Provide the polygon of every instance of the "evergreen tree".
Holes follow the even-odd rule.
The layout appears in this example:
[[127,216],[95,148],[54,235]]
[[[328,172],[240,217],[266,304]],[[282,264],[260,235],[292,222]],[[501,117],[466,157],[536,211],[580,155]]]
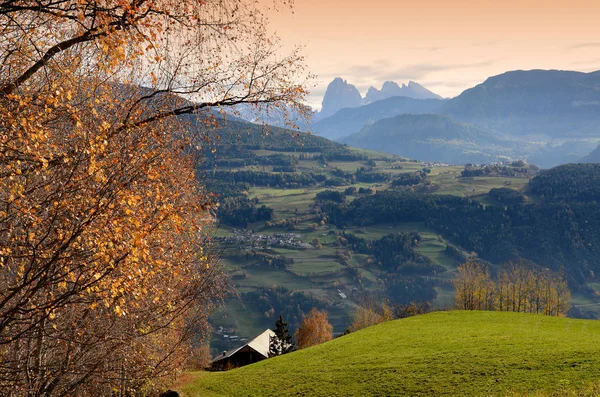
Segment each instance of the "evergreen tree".
[[289,331],[287,322],[284,319],[281,314],[276,322],[274,331],[275,335],[270,337],[269,352],[269,356],[272,357],[277,356],[288,353],[295,350],[295,347],[292,342],[292,336]]

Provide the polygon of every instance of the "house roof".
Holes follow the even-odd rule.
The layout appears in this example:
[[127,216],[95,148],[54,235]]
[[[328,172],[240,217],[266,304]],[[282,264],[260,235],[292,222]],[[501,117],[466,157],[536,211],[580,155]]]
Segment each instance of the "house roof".
[[247,343],[235,349],[229,351],[214,358],[211,362],[216,362],[226,358],[230,357],[247,346],[251,348],[257,352],[265,357],[269,356],[270,337],[275,335],[274,331],[268,329]]

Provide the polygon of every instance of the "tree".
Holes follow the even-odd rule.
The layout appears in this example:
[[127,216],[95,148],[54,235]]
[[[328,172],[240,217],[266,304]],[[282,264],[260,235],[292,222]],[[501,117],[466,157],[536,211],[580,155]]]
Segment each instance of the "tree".
[[276,322],[274,331],[275,335],[270,337],[269,352],[269,356],[272,357],[281,355],[286,354],[295,350],[295,347],[292,342],[292,336],[288,328],[288,325],[283,318],[281,314]]
[[458,268],[459,275],[453,281],[456,291],[456,305],[463,310],[491,310],[521,312],[541,314],[556,316],[564,316],[569,309],[571,296],[564,273],[553,272],[549,269],[523,263],[516,263],[512,262],[505,264],[499,272],[495,283],[491,278],[488,269],[471,258]]
[[280,58],[276,44],[266,29],[262,13],[251,2],[242,0],[174,2],[168,1],[48,0],[0,0],[0,147],[0,395],[67,396],[139,395],[162,386],[182,368],[192,335],[205,336],[208,316],[228,288],[218,263],[212,258],[205,233],[212,221],[215,208],[212,196],[195,180],[195,148],[204,144],[224,107],[242,104],[280,109],[298,104],[304,93],[301,83],[304,64],[297,51]]
[[405,318],[428,313],[432,311],[432,303],[425,301],[427,302],[411,302],[407,305],[396,305],[394,308],[394,316],[397,318]]
[[351,327],[352,332],[360,329],[368,327],[384,322],[389,321],[393,319],[393,314],[391,308],[385,303],[379,303],[372,299],[366,299],[356,310]]
[[327,312],[313,308],[306,317],[304,316],[301,324],[295,333],[295,336],[297,344],[300,349],[320,344],[328,341],[333,338],[333,327],[328,321],[328,317]]
[[475,257],[470,257],[466,262],[458,267],[458,276],[452,281],[455,288],[455,295],[456,305],[463,310],[493,310],[493,299],[495,288],[488,269],[483,264],[479,263]]
[[313,238],[311,242],[313,246],[317,249],[322,249],[322,246],[320,241],[319,238],[315,238],[317,237]]
[[500,310],[509,310],[519,312],[525,312],[555,316],[565,316],[570,307],[571,296],[564,273],[554,272],[550,269],[521,263],[506,263],[500,273],[498,279],[498,289],[503,292],[499,295],[498,304]]
[[203,344],[193,349],[187,359],[185,367],[187,371],[188,370],[197,371],[206,369],[210,367],[212,358],[210,350],[210,346],[207,344]]

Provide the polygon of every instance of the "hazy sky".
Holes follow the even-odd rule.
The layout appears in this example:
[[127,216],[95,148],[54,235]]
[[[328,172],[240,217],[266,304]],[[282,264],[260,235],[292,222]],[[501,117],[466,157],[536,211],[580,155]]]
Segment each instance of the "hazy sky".
[[339,1],[317,0],[295,0],[294,14],[286,11],[271,16],[271,27],[279,33],[285,47],[295,43],[304,44],[309,68],[318,75],[317,86],[311,91],[310,104],[318,108],[327,85],[334,77],[339,76],[356,85],[363,95],[371,84],[379,88],[385,80],[393,80],[399,83],[416,81],[442,96],[451,97],[491,76],[510,70],[523,69],[563,69],[589,71],[600,69],[600,0],[497,0],[493,1],[483,0],[351,0]]

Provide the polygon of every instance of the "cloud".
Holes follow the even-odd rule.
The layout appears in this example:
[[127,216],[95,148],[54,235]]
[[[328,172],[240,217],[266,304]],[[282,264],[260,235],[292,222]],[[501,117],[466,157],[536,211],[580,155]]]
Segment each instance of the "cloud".
[[347,75],[360,77],[363,76],[371,76],[378,73],[380,69],[390,67],[386,65],[384,66],[375,61],[373,64],[367,65],[358,65],[347,67],[342,74]]
[[393,65],[386,61],[377,61],[367,65],[353,65],[334,72],[325,72],[319,74],[319,79],[327,82],[325,85],[334,78],[338,76],[342,77],[362,91],[366,90],[371,85],[380,86],[386,81],[390,81],[405,82],[411,80],[420,81],[435,73],[464,69],[473,69],[489,67],[494,64],[495,60],[488,60],[475,63],[423,63],[411,64],[397,68]]
[[586,65],[590,66],[592,65],[596,65],[600,64],[600,58],[593,58],[595,59],[590,59],[578,61],[572,61],[571,64],[574,65]]
[[327,84],[320,84],[319,86],[309,89],[311,97],[312,96],[324,96],[325,93],[327,88]]
[[565,50],[569,52],[570,51],[574,51],[578,50],[587,49],[600,48],[600,42],[584,42],[566,47]]
[[429,52],[435,52],[443,50],[450,49],[450,47],[444,46],[445,47],[439,46],[409,46],[407,47],[403,47],[403,49],[407,49],[420,51]]
[[484,47],[491,47],[502,42],[498,40],[487,40],[489,41],[476,42],[460,45],[454,45],[434,46],[436,45],[428,46],[403,46],[402,49],[405,50],[414,50],[424,52],[431,52],[429,53],[444,51],[455,51],[461,49],[470,49]]
[[385,79],[416,80],[421,80],[433,73],[449,71],[461,69],[474,69],[491,66],[495,62],[492,60],[474,63],[454,64],[436,64],[426,63],[409,65],[395,70],[391,70],[380,76]]
[[420,83],[429,88],[436,87],[453,88],[457,88],[472,87],[481,83],[483,81],[479,79],[477,80],[470,79],[470,80],[445,81],[433,81],[425,80]]

